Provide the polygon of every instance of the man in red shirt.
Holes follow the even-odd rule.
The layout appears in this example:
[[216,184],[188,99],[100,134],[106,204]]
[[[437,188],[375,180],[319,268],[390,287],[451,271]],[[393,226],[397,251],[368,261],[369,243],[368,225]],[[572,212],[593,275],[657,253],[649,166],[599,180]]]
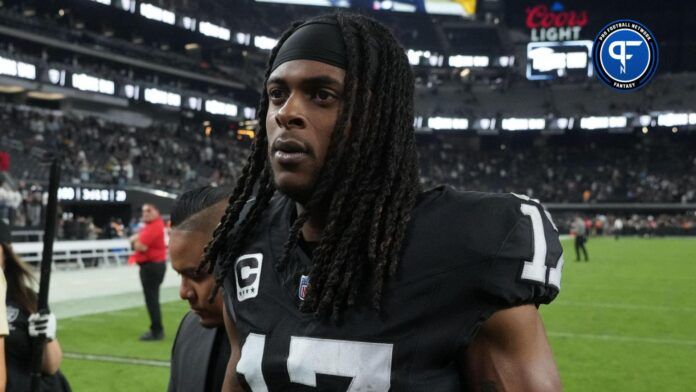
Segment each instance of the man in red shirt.
[[150,330],[140,337],[141,341],[162,340],[164,337],[159,300],[159,293],[166,269],[166,263],[167,251],[165,241],[165,225],[158,209],[154,205],[146,204],[142,206],[142,219],[145,225],[140,232],[130,237],[131,245],[134,251],[132,258],[140,266],[140,277],[143,288],[148,313],[151,321]]

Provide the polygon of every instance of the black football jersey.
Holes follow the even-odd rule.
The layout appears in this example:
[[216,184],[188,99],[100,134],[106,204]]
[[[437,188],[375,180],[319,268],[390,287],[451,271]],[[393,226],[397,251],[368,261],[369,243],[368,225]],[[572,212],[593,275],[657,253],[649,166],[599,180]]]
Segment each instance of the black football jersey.
[[458,360],[471,341],[481,323],[498,310],[522,304],[546,304],[559,293],[563,260],[557,230],[541,205],[525,196],[456,191],[446,187],[439,187],[422,194],[412,214],[397,272],[385,288],[381,313],[368,306],[372,291],[366,284],[364,305],[345,309],[339,324],[317,319],[310,313],[301,312],[298,307],[305,291],[311,259],[298,247],[292,255],[288,267],[280,272],[275,267],[282,256],[294,212],[294,203],[286,197],[276,197],[266,211],[243,255],[238,258],[225,282],[225,304],[235,320],[243,353],[237,367],[238,377],[248,391],[335,391],[346,392],[369,391],[412,391],[449,392],[462,390]]

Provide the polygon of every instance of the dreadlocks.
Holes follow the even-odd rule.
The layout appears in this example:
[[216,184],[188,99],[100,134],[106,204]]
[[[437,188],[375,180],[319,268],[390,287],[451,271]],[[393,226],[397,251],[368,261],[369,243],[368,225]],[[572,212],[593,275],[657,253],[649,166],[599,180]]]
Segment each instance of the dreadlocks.
[[[322,17],[336,20],[344,38],[348,59],[342,105],[332,134],[326,161],[317,178],[311,198],[292,224],[283,255],[275,268],[283,269],[297,244],[301,229],[313,211],[327,205],[328,216],[317,247],[313,253],[309,288],[301,309],[314,312],[317,317],[338,316],[345,307],[353,305],[364,281],[372,282],[372,306],[379,311],[386,282],[395,273],[411,211],[421,190],[413,124],[413,75],[403,49],[396,41],[390,31],[364,15],[340,14]],[[275,192],[270,164],[267,159],[268,143],[265,121],[270,100],[264,88],[258,109],[259,129],[250,154],[222,219],[206,249],[205,266],[215,274],[217,284],[213,296],[239,256]],[[267,82],[279,49],[303,22],[298,22],[285,32],[272,52],[265,78]],[[240,223],[242,211],[248,201],[247,211]],[[251,195],[257,185],[254,199]]]

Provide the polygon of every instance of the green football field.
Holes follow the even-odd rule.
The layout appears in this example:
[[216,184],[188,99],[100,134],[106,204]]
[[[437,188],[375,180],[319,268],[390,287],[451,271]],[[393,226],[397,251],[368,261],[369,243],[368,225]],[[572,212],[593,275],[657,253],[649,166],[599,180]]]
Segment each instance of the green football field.
[[[541,309],[565,391],[696,391],[696,239],[631,239],[593,238],[587,244],[590,255],[590,263],[575,263],[571,242],[564,243],[566,251],[561,293],[554,303]],[[162,391],[166,389],[168,374],[167,362],[178,322],[187,309],[186,303],[182,301],[164,304],[163,312],[168,337],[164,342],[141,343],[136,339],[146,328],[145,307],[59,320],[59,337],[66,355],[62,368],[76,391]]]

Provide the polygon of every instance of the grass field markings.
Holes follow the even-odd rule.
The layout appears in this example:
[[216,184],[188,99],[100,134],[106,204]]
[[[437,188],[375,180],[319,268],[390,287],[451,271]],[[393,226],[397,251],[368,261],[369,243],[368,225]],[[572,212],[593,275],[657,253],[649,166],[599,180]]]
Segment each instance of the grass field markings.
[[665,344],[683,346],[689,346],[696,347],[696,341],[692,340],[669,339],[661,338],[650,338],[627,336],[600,334],[590,334],[566,332],[558,332],[550,331],[546,334],[551,337],[562,337],[578,339],[600,340],[607,341],[617,341],[635,343],[642,343]]
[[[103,319],[93,318],[85,318],[79,320],[79,324],[83,324],[88,323],[90,324],[95,323],[93,324],[100,323],[106,323],[108,322]],[[68,323],[60,326],[61,329],[66,329],[70,328],[70,323]],[[64,320],[71,320],[71,324],[76,322],[70,319],[72,318],[66,318],[64,319],[59,319],[59,321]]]
[[567,283],[564,284],[560,295],[563,295],[564,291],[567,292],[572,289],[579,289],[591,291],[608,291],[606,290],[615,291],[635,291],[643,293],[673,293],[677,292],[681,293],[685,292],[690,293],[696,293],[691,287],[680,286],[678,290],[673,287],[665,287],[661,288],[655,287],[627,287],[619,285],[613,285],[609,286],[589,284],[579,284]]
[[80,360],[116,363],[138,365],[142,365],[158,367],[169,367],[171,362],[138,358],[112,356],[104,355],[84,354],[80,353],[64,352],[63,355],[66,358]]
[[77,318],[81,318],[80,322],[84,321],[89,320],[89,322],[109,322],[102,317],[100,317],[100,314],[108,314],[109,318],[118,317],[135,317],[142,318],[143,314],[138,310],[117,310],[119,311],[104,312],[100,312],[87,315],[80,315],[65,317],[61,319],[68,320]]
[[569,301],[558,301],[553,303],[553,305],[562,305],[569,306],[590,307],[616,309],[633,310],[644,310],[669,311],[696,312],[696,308],[690,307],[671,307],[667,306],[645,305],[638,305],[614,303],[592,303]]

